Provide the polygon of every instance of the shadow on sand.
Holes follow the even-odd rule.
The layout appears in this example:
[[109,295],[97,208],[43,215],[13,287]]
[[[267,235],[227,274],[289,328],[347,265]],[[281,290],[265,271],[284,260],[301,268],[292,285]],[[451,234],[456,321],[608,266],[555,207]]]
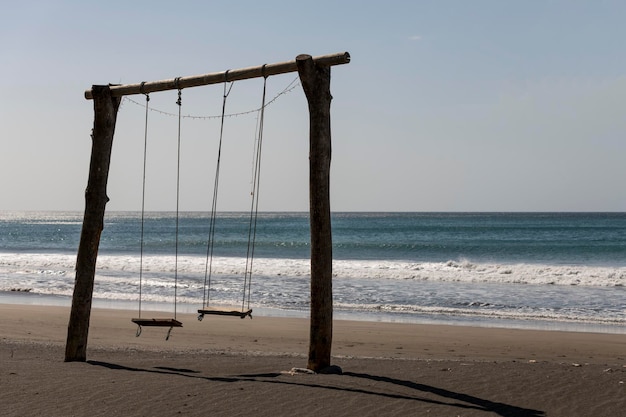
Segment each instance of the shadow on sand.
[[[191,378],[213,382],[231,383],[244,381],[249,382],[268,383],[328,390],[336,390],[396,399],[407,400],[468,410],[482,411],[486,413],[492,413],[504,417],[544,417],[545,413],[541,411],[523,408],[496,402],[416,382],[362,373],[345,372],[341,375],[337,375],[332,378],[352,378],[364,379],[386,384],[396,385],[410,389],[408,394],[393,393],[377,391],[372,388],[366,389],[347,386],[333,386],[310,382],[303,382],[307,378],[301,378],[297,381],[277,378],[284,375],[280,373],[269,373],[247,374],[224,377],[211,377],[198,375],[199,371],[166,367],[157,367],[145,369],[98,361],[87,361],[88,364],[115,370],[150,373]],[[424,398],[424,393],[439,397],[439,399]],[[315,381],[321,381],[317,377]]]

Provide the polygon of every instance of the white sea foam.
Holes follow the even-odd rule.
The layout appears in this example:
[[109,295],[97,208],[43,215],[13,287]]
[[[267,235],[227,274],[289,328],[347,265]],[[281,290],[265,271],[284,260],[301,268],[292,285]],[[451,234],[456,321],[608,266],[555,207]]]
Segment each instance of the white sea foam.
[[335,308],[339,310],[343,308],[363,311],[387,313],[394,313],[400,315],[412,315],[460,317],[479,319],[520,320],[568,322],[610,325],[626,325],[626,317],[622,314],[596,316],[588,314],[584,314],[571,310],[561,311],[547,308],[537,309],[521,308],[517,309],[481,308],[462,308],[435,306],[400,305],[382,304],[365,304],[359,305],[336,303]]
[[[622,328],[626,321],[623,299],[626,289],[626,268],[570,265],[496,264],[478,264],[465,261],[434,262],[358,261],[335,260],[333,264],[335,309],[343,313],[369,314],[397,318],[436,317],[440,320],[459,318],[482,321],[505,320],[530,321],[547,321],[565,323],[588,323]],[[144,265],[141,279],[143,301],[170,308],[174,301],[189,306],[200,306],[206,293],[204,283],[206,260],[203,256],[179,256],[178,263],[173,256],[145,256],[104,254],[99,256],[95,281],[94,298],[111,302],[137,303],[139,297],[140,263]],[[31,294],[72,297],[76,255],[57,253],[0,253],[0,291],[27,291]],[[305,312],[309,309],[310,261],[305,259],[275,259],[259,258],[254,260],[253,302],[260,308]],[[224,304],[241,305],[242,281],[246,265],[245,258],[215,257],[212,263],[213,282],[211,288],[211,299]]]
[[334,261],[333,270],[336,276],[351,276],[375,279],[388,279],[454,282],[517,284],[558,285],[599,286],[626,286],[626,267],[612,267],[569,265],[506,264],[474,263],[466,261],[431,262],[415,263],[382,261],[357,262],[347,261]]
[[[372,261],[334,260],[333,265],[333,277],[348,279],[352,278],[376,280],[404,280],[446,282],[518,284],[626,287],[626,267],[617,267],[570,265],[505,264],[475,263],[464,261],[432,262]],[[5,277],[0,283],[0,289],[13,285],[19,285],[20,277],[62,277],[73,280],[76,255],[49,253],[44,254],[30,253],[0,253],[0,277]],[[207,267],[205,258],[200,256],[179,256],[178,261],[172,256],[143,256],[143,274],[149,277],[161,275],[152,285],[168,286],[164,278],[170,279],[176,271],[179,277],[189,275],[196,277],[203,276]],[[134,255],[99,255],[97,267],[99,279],[120,285],[129,284],[139,276],[140,258]],[[306,277],[310,275],[310,260],[304,259],[257,258],[253,264],[254,274],[263,276]],[[215,257],[211,265],[211,272],[216,275],[243,275],[246,267],[246,259],[231,257]],[[52,280],[48,284],[52,285],[58,280]],[[45,280],[38,280],[42,284],[46,284]]]

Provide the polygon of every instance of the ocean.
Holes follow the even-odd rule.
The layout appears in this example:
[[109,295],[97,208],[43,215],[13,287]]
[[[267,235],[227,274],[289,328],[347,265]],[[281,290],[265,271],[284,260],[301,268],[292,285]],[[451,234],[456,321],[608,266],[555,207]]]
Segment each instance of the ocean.
[[[333,286],[335,319],[468,325],[500,327],[626,333],[626,213],[333,213]],[[141,212],[112,212],[107,214],[101,240],[94,291],[94,307],[138,309],[140,276],[142,309],[194,312],[203,305],[208,255],[209,213],[187,212],[179,214],[177,240],[175,213],[145,213],[143,247],[141,243]],[[81,212],[0,212],[0,303],[70,305],[74,281],[74,269],[82,221]],[[260,213],[257,221],[250,298],[255,315],[307,317],[310,308],[309,213]],[[249,213],[217,213],[211,265],[210,298],[214,304],[242,306],[248,242]]]

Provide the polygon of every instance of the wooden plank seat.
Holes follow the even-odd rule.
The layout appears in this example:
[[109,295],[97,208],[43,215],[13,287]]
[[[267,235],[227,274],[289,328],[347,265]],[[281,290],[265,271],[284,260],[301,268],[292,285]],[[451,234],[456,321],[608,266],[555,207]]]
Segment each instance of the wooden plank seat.
[[130,321],[140,326],[147,326],[168,327],[182,327],[182,323],[176,319],[166,318],[134,318]]
[[212,309],[198,309],[199,316],[198,314],[198,320],[201,321],[205,315],[213,315],[230,316],[234,316],[239,317],[242,319],[249,316],[252,320],[252,309],[245,311],[230,310]]
[[163,327],[169,327],[169,329],[166,336],[166,340],[169,340],[173,327],[183,327],[181,322],[175,319],[171,318],[151,318],[147,319],[141,318],[134,318],[130,321],[138,325],[136,334],[136,338],[140,336],[142,332],[142,326]]

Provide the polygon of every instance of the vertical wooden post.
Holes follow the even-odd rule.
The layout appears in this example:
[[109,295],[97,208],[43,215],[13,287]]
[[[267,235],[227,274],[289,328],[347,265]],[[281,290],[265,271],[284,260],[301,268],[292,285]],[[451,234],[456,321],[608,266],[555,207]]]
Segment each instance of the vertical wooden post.
[[101,233],[103,229],[105,208],[108,198],[106,192],[112,146],[117,114],[121,98],[112,98],[109,86],[93,86],[94,112],[94,125],[92,133],[92,148],[88,184],[85,193],[85,211],[77,257],[75,283],[68,329],[65,356],[65,361],[85,361],[97,257]]
[[332,98],[330,91],[330,67],[317,65],[310,55],[299,55],[296,60],[299,75],[308,103],[310,119],[310,176],[309,180],[311,251],[311,305],[309,355],[307,368],[317,372],[330,366],[332,342],[333,308],[332,283],[332,245],[330,199],[331,130],[330,123],[330,106]]

